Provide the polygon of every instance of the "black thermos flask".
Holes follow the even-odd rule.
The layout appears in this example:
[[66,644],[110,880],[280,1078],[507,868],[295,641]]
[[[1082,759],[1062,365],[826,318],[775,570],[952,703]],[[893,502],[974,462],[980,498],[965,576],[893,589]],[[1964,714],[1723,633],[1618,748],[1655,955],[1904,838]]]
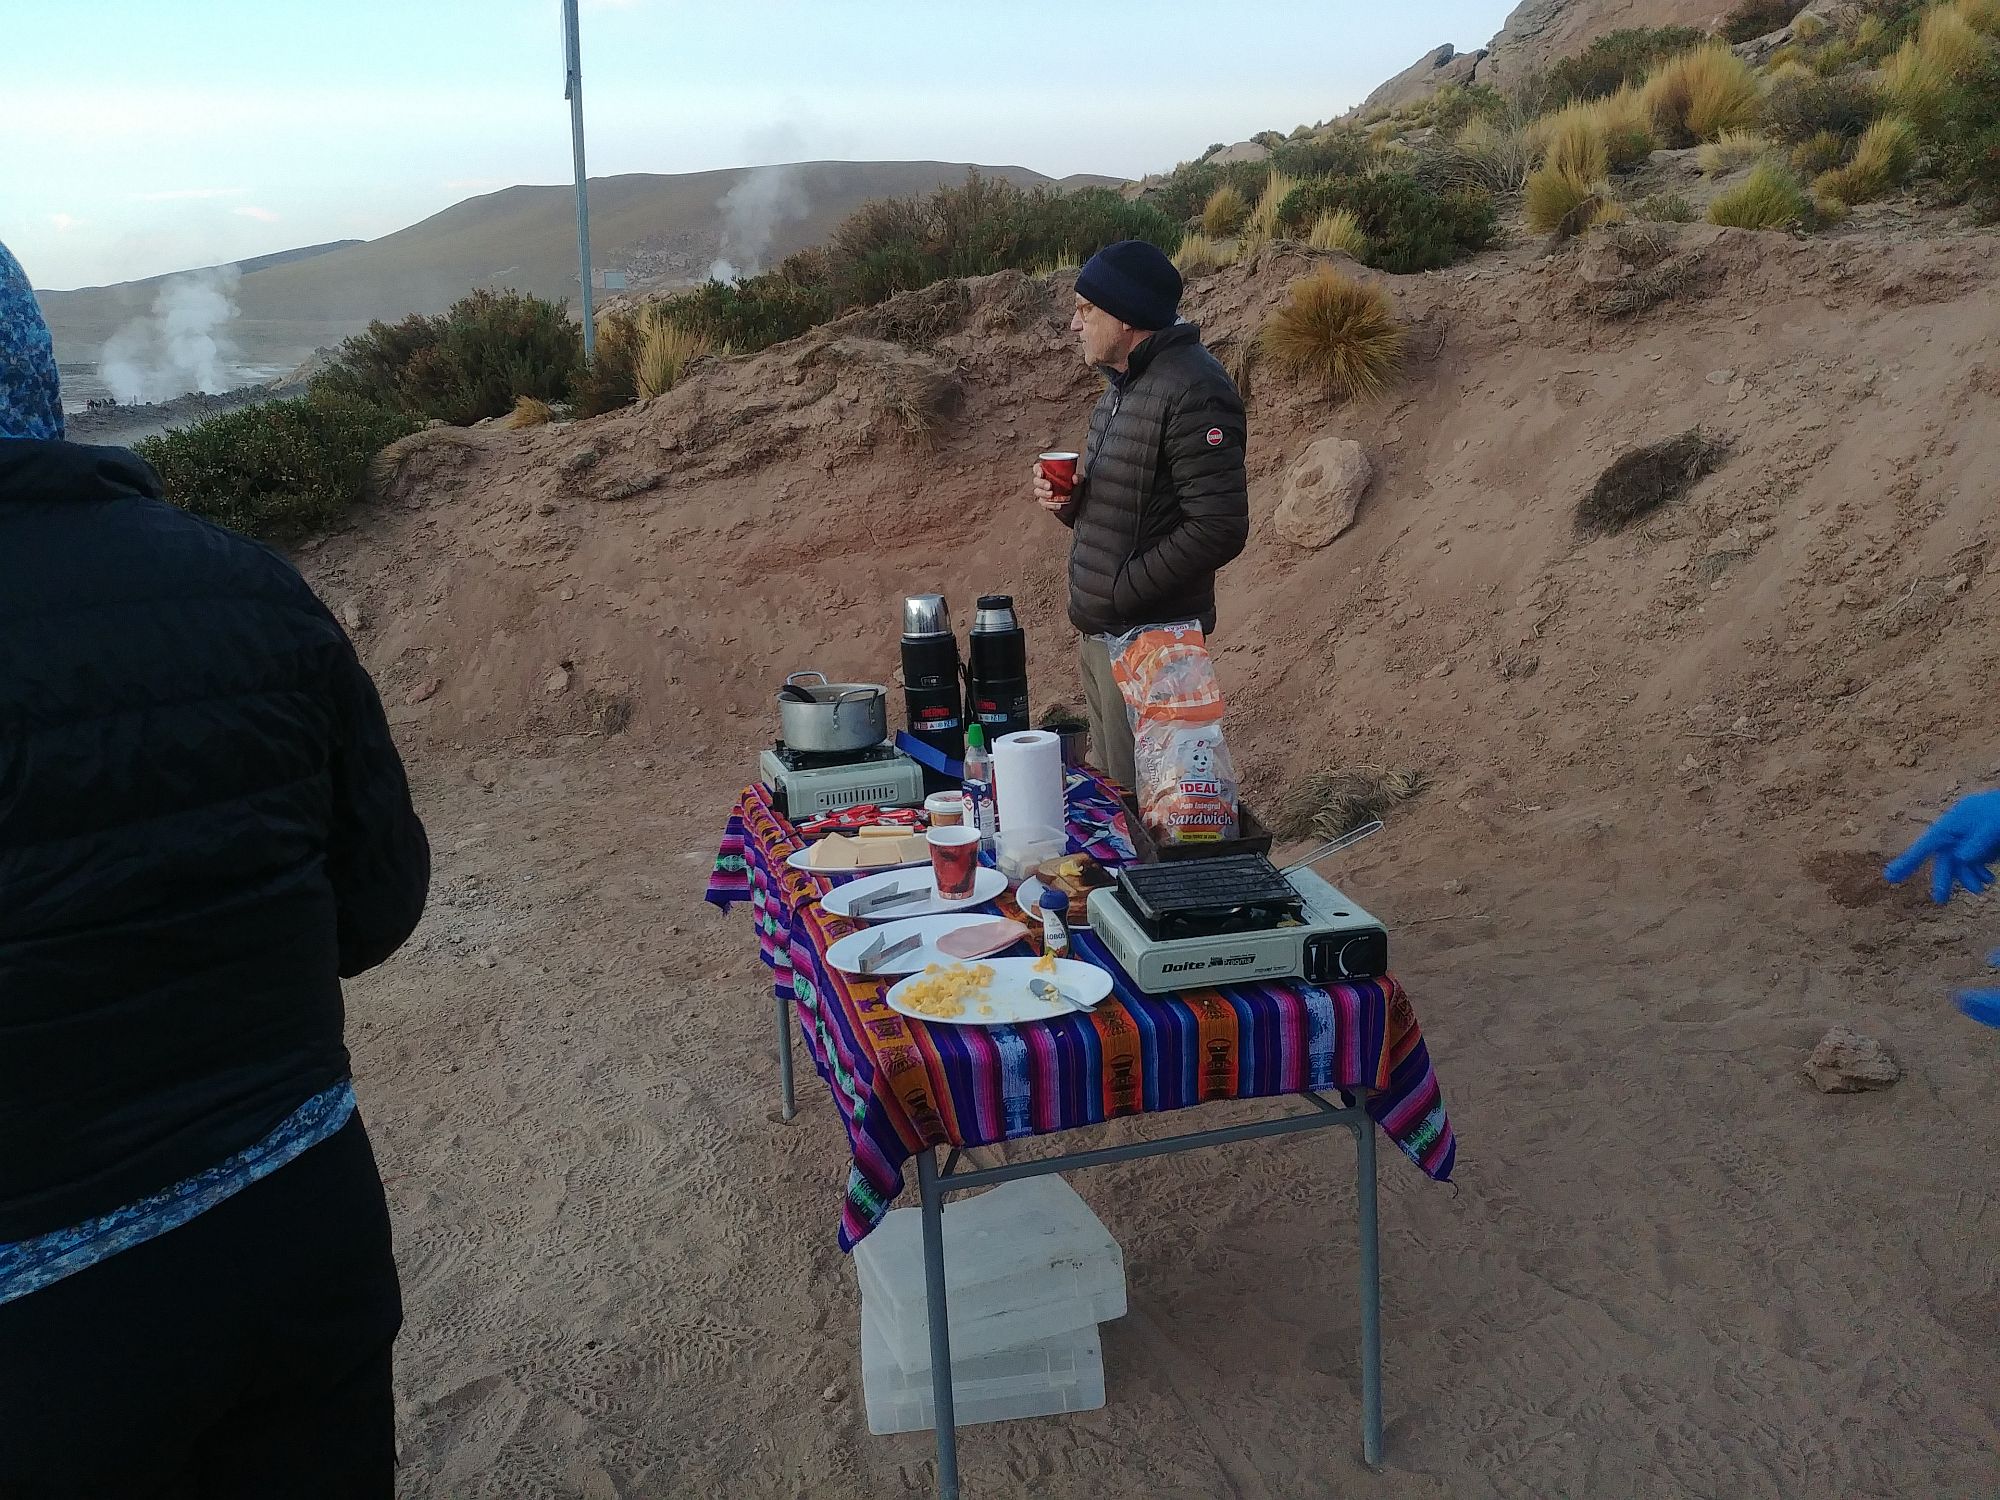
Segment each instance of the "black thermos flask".
[[[963,759],[965,743],[958,642],[942,595],[911,596],[905,600],[901,652],[908,732],[954,762]],[[926,791],[956,790],[958,782],[925,766],[924,775]]]
[[988,746],[995,744],[1001,735],[1028,730],[1030,722],[1025,633],[1017,621],[1011,596],[988,595],[978,598],[977,611],[969,640],[968,719],[984,726]]

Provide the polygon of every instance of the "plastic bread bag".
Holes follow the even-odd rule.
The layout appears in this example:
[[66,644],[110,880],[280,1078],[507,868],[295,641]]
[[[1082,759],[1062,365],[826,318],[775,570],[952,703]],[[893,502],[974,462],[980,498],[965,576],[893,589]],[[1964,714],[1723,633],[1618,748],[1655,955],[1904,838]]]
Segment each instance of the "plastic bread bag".
[[1185,844],[1212,843],[1235,838],[1238,832],[1237,780],[1222,728],[1224,703],[1202,629],[1196,621],[1142,627],[1107,639],[1114,678],[1120,688],[1134,733],[1137,795],[1142,820],[1158,843]]

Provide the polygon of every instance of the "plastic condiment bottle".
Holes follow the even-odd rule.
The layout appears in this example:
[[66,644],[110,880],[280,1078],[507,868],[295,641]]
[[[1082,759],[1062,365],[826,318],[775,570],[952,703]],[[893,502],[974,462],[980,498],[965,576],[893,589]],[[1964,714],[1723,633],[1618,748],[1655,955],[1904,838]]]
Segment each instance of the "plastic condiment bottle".
[[1040,897],[1043,942],[1042,947],[1043,954],[1061,958],[1069,957],[1070,943],[1065,921],[1070,900],[1061,890],[1045,889]]
[[994,849],[997,823],[992,781],[992,757],[986,745],[983,728],[976,723],[968,726],[966,733],[966,750],[963,766],[963,788],[966,812],[966,826],[977,828],[980,834],[982,855],[992,856]]

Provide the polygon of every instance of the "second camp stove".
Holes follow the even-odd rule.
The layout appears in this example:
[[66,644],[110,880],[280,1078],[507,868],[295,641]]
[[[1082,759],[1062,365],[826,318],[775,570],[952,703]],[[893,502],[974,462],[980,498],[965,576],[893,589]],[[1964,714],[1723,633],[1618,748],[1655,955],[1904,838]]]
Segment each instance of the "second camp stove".
[[1088,910],[1093,930],[1144,992],[1160,993],[1269,979],[1300,979],[1316,985],[1379,977],[1387,971],[1387,933],[1380,922],[1308,868],[1282,873],[1264,855],[1246,854],[1127,867],[1119,872],[1119,886],[1091,893]]

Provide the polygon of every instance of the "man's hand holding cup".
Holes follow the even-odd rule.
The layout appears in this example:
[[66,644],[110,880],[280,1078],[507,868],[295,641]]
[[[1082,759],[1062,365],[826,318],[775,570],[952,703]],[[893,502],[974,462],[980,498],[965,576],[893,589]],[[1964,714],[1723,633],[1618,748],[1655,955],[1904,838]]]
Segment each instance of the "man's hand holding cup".
[[1035,466],[1034,491],[1037,502],[1044,508],[1053,512],[1063,510],[1070,504],[1073,497],[1079,455],[1072,452],[1046,452],[1041,454]]

